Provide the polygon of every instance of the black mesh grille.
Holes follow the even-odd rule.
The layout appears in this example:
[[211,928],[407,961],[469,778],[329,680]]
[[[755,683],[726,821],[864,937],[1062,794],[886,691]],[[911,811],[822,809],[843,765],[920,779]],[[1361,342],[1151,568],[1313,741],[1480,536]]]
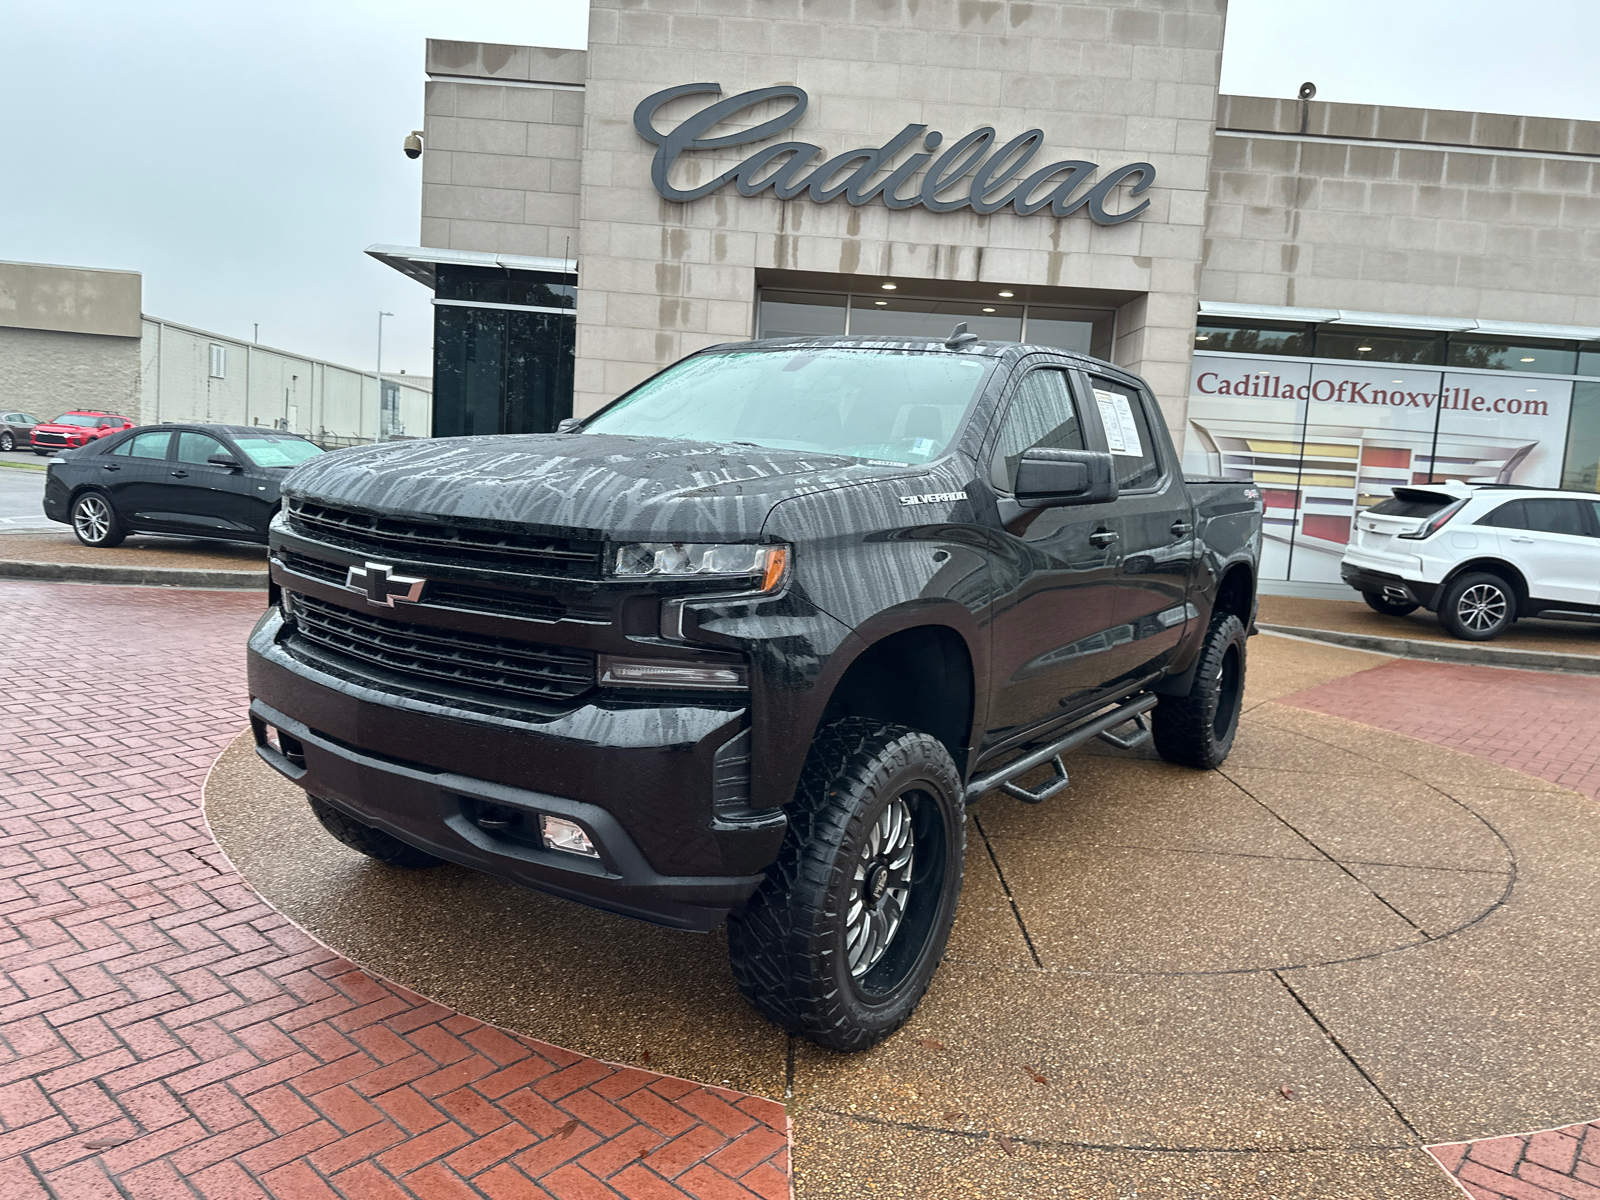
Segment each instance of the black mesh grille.
[[454,562],[522,570],[563,577],[598,578],[601,574],[602,542],[478,528],[358,512],[298,500],[289,506],[289,527],[304,536],[377,556],[397,555],[412,561]]
[[341,657],[382,668],[385,675],[399,675],[417,681],[436,680],[496,696],[560,701],[579,696],[595,684],[595,654],[591,651],[425,627],[353,611],[298,594],[293,597],[295,637]]

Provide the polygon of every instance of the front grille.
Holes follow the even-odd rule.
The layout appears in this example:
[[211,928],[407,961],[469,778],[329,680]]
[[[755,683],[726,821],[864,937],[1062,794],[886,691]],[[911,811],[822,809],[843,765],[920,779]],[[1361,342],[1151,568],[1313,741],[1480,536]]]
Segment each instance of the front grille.
[[375,556],[399,556],[407,559],[512,569],[562,577],[591,579],[600,577],[603,545],[599,540],[572,539],[520,532],[511,532],[359,512],[298,500],[289,506],[289,527],[304,536]]
[[33,433],[32,440],[37,444],[62,445],[69,444],[66,435],[52,433]]
[[[497,616],[510,616],[551,622],[569,618],[581,620],[607,620],[604,610],[571,607],[551,598],[506,589],[440,580],[429,580],[420,601],[427,606],[448,608]],[[288,571],[341,588],[345,586],[349,567],[281,548],[277,557]],[[410,565],[404,565],[402,571],[410,574]]]
[[293,595],[294,635],[321,650],[382,669],[385,674],[409,678],[412,682],[437,681],[500,698],[532,699],[555,702],[577,697],[595,685],[595,654],[590,651],[415,625],[346,609],[300,594]]

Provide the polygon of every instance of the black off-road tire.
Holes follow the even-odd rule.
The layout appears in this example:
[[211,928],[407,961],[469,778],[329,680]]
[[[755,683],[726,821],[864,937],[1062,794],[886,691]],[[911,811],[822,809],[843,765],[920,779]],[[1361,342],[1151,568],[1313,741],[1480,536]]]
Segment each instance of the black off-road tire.
[[1362,596],[1367,605],[1376,612],[1384,615],[1398,617],[1407,615],[1421,607],[1417,603],[1409,601],[1391,601],[1380,593],[1370,592],[1363,592]]
[[[762,1015],[788,1032],[844,1053],[869,1048],[897,1030],[913,1013],[944,954],[961,889],[965,844],[965,807],[961,775],[945,746],[932,736],[909,728],[852,716],[825,726],[815,738],[789,813],[790,827],[778,859],[746,905],[727,920],[732,973],[745,997]],[[855,872],[886,809],[903,799],[911,816],[913,854],[902,920],[874,964],[858,978],[850,970],[848,937],[851,901],[866,894]]]
[[1506,631],[1515,622],[1517,614],[1517,592],[1505,579],[1491,572],[1468,572],[1451,581],[1444,590],[1437,609],[1437,616],[1442,627],[1456,638],[1474,641],[1487,641]]
[[322,826],[338,841],[368,857],[392,866],[407,869],[423,869],[440,865],[443,860],[427,852],[412,846],[381,830],[354,819],[320,798],[307,795],[309,805]]
[[1228,614],[1214,618],[1207,633],[1191,689],[1186,696],[1163,696],[1152,714],[1152,733],[1157,752],[1168,761],[1201,769],[1213,769],[1226,760],[1235,737],[1242,704],[1246,664],[1246,632],[1238,617]]
[[82,544],[94,548],[112,548],[121,544],[128,534],[106,493],[86,490],[73,500],[69,514],[69,520],[75,535]]

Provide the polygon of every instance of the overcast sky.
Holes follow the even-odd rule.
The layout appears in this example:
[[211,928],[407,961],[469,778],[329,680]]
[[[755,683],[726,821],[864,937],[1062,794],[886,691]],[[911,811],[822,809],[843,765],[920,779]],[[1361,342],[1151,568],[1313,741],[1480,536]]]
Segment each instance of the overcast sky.
[[[585,43],[587,0],[232,0],[227,4],[150,0],[0,0],[0,134],[6,146],[0,184],[0,258],[134,269],[143,273],[145,312],[211,330],[249,338],[257,321],[263,343],[371,369],[379,308],[396,313],[385,325],[385,369],[431,370],[431,312],[428,291],[360,253],[371,243],[417,244],[420,168],[400,152],[405,133],[420,127],[425,37],[580,47]],[[1582,0],[1232,0],[1222,74],[1223,91],[1289,97],[1307,79],[1317,82],[1319,99],[1600,119],[1600,79],[1592,60],[1600,38],[1600,2]]]

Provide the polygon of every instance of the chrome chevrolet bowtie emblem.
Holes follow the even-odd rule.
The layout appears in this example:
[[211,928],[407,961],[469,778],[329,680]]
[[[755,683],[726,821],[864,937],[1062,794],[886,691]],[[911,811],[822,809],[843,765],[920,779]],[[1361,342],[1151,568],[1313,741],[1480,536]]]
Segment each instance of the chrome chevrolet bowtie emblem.
[[426,580],[395,575],[393,565],[368,562],[361,566],[349,566],[345,583],[346,589],[363,594],[370,603],[392,607],[397,600],[414,603],[418,601]]

